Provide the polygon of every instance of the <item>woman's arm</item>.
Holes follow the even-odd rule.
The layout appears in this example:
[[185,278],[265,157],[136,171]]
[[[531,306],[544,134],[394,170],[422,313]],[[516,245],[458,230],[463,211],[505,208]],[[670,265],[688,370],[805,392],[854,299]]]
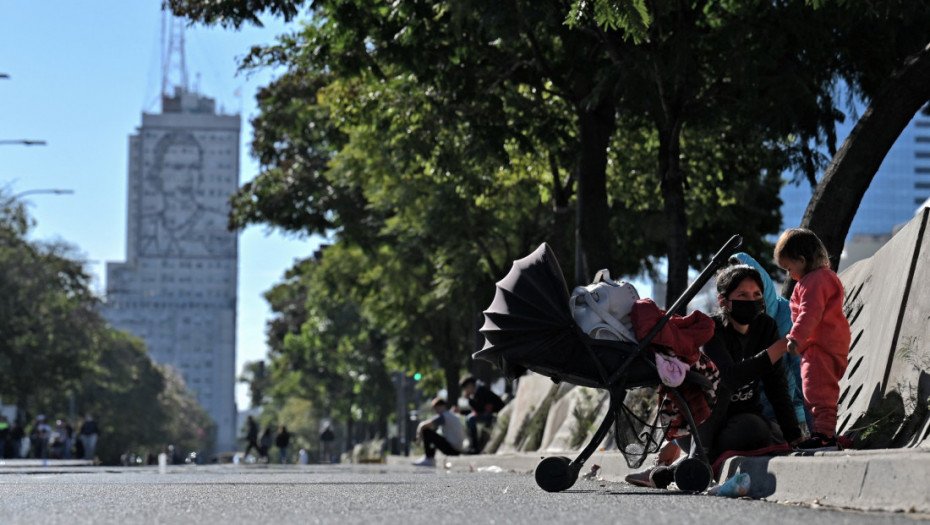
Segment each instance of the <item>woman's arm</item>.
[[704,351],[717,367],[725,384],[734,391],[761,378],[772,367],[772,363],[766,349],[739,362],[735,362],[723,338],[716,335],[704,345]]

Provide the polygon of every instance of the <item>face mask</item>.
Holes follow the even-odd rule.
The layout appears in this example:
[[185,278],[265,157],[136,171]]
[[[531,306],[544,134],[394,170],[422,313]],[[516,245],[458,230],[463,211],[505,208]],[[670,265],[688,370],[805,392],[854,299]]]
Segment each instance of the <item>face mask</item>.
[[730,300],[731,304],[730,315],[735,322],[745,325],[749,324],[758,316],[765,313],[765,302],[763,298],[756,300]]

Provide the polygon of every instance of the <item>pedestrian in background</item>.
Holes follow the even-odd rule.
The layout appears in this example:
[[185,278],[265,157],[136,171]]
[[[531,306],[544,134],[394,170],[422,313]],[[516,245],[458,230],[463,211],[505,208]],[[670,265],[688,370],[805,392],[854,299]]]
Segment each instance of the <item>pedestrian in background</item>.
[[425,455],[412,465],[418,466],[431,467],[435,466],[435,456],[437,449],[448,456],[459,456],[462,452],[465,434],[464,429],[458,415],[450,411],[445,399],[437,397],[432,402],[432,407],[436,415],[431,419],[420,423],[417,429],[417,437],[422,439]]
[[24,441],[26,441],[26,432],[19,418],[15,418],[10,433],[10,439],[12,447],[12,458],[18,459],[28,456],[28,448],[24,445]]
[[246,437],[247,445],[243,454],[243,458],[247,457],[249,453],[253,448],[260,453],[260,447],[258,443],[258,426],[252,415],[248,415],[246,423]]
[[81,426],[79,438],[83,449],[83,458],[86,460],[94,460],[96,446],[98,441],[99,431],[99,427],[92,414],[87,413]]
[[259,451],[260,455],[260,459],[266,463],[270,462],[269,461],[269,454],[273,442],[272,429],[270,425],[265,428],[259,442],[260,446]]
[[278,449],[279,453],[279,463],[283,464],[287,463],[287,458],[290,435],[285,425],[281,425],[275,438],[275,445]]
[[332,463],[332,452],[331,447],[335,437],[334,433],[329,422],[326,422],[323,427],[320,434],[320,461],[326,463]]
[[500,411],[505,405],[502,399],[485,385],[478,385],[476,377],[472,375],[467,375],[460,382],[460,386],[463,396],[467,398],[472,411],[466,418],[466,425],[469,436],[469,447],[466,453],[471,454],[476,454],[480,452],[478,433],[478,424],[488,425],[492,423],[496,413]]
[[11,426],[8,419],[5,415],[0,414],[0,458],[4,458],[4,459],[12,457],[12,447],[7,444],[11,442]]
[[47,423],[45,414],[38,415],[29,435],[33,453],[33,457],[37,459],[48,459],[49,440],[51,433],[51,428]]

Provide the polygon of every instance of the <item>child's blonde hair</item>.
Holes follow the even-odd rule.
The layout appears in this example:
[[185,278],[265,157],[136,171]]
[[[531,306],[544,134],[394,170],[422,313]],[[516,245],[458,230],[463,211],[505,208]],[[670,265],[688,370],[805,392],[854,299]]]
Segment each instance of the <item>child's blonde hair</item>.
[[830,264],[828,252],[820,239],[813,231],[803,228],[793,228],[785,231],[780,237],[775,245],[774,256],[776,262],[784,258],[796,260],[805,259],[805,273],[812,271]]

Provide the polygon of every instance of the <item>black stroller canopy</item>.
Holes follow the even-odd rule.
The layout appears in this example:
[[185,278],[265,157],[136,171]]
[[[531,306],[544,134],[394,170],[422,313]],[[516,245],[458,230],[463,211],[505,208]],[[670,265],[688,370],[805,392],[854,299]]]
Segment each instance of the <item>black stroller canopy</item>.
[[495,296],[490,306],[484,312],[485,322],[480,330],[486,340],[485,346],[472,357],[496,364],[510,379],[522,375],[527,369],[520,363],[549,364],[556,368],[575,355],[576,350],[584,350],[575,332],[574,322],[569,309],[569,292],[555,254],[547,243],[542,243],[533,253],[514,262],[508,274],[496,284]]

